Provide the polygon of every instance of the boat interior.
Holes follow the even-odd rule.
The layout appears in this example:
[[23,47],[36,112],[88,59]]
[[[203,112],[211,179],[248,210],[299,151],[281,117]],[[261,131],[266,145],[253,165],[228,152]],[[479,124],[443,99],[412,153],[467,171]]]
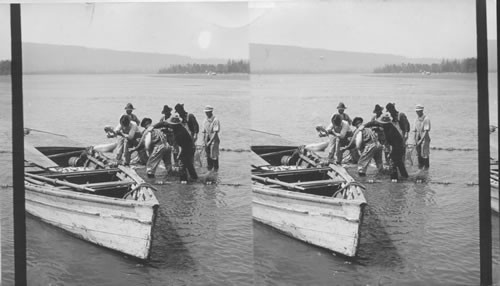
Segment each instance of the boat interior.
[[48,158],[59,165],[58,167],[52,167],[46,168],[27,162],[25,164],[25,180],[34,185],[51,185],[61,189],[95,194],[109,197],[124,198],[131,192],[133,185],[137,183],[119,168],[105,168],[105,157],[101,158],[102,154],[80,147],[37,147],[35,148]]
[[48,158],[62,167],[104,167],[110,160],[100,152],[98,152],[88,148],[78,147],[37,147],[35,148]]
[[32,173],[25,173],[25,180],[35,185],[51,185],[63,190],[69,190],[94,194],[108,197],[123,198],[132,190],[132,186],[137,182],[129,178],[119,169],[112,168],[114,169],[106,169],[90,170],[66,172],[65,173],[57,172],[44,172],[36,174]]
[[295,146],[252,146],[251,150],[264,160],[269,165],[252,166],[252,179],[266,185],[271,188],[284,188],[288,190],[317,195],[322,196],[336,196],[342,190],[345,179],[337,174],[314,153],[303,150]]

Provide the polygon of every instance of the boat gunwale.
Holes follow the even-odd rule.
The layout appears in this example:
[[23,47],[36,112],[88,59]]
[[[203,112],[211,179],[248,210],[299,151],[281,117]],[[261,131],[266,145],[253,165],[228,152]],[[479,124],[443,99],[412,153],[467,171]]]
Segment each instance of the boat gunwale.
[[[283,188],[277,188],[277,189],[266,187],[266,184],[257,183],[252,185],[252,192],[260,193],[266,195],[286,198],[298,200],[303,201],[307,201],[325,204],[335,205],[339,205],[348,204],[361,206],[363,205],[367,205],[367,202],[362,192],[360,196],[363,199],[347,199],[316,195],[307,193],[297,192],[290,191]],[[355,186],[351,186],[355,188],[360,188]]]
[[52,196],[71,199],[107,204],[112,204],[116,205],[132,207],[139,206],[150,206],[159,205],[159,203],[151,188],[148,188],[148,190],[151,194],[151,199],[142,201],[132,200],[127,200],[122,198],[118,198],[110,197],[94,194],[78,192],[70,190],[65,190],[48,184],[42,185],[36,185],[25,181],[25,188],[30,186],[29,191],[41,193]]

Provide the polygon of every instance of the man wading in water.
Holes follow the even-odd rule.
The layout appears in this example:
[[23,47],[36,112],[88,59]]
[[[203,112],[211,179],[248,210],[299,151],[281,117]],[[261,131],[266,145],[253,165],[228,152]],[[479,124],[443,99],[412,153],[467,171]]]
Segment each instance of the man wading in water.
[[369,122],[365,124],[365,128],[369,128],[373,127],[378,126],[383,128],[385,137],[387,143],[391,148],[390,152],[391,170],[392,168],[391,177],[392,182],[398,180],[398,169],[402,177],[408,178],[408,174],[403,161],[404,149],[404,141],[402,135],[392,123],[392,119],[389,113],[385,113],[379,120]]
[[363,123],[363,119],[359,117],[355,117],[353,121],[353,125],[356,129],[352,138],[349,144],[341,149],[342,151],[350,149],[354,147],[360,152],[360,157],[358,161],[358,172],[359,176],[366,176],[366,171],[369,164],[372,158],[374,159],[378,170],[381,171],[383,167],[382,156],[382,145],[380,144],[376,133],[369,128],[365,128],[362,124]]
[[213,106],[207,105],[204,111],[205,111],[207,117],[203,124],[203,142],[205,147],[207,158],[207,168],[210,172],[212,169],[217,172],[219,168],[219,159],[218,161],[219,153],[219,145],[220,141],[219,137],[220,127],[220,123],[218,119],[213,115]]
[[429,117],[423,114],[424,108],[421,104],[417,104],[415,109],[418,117],[415,121],[415,141],[418,159],[418,167],[425,170],[429,169],[430,143],[430,138],[429,134],[431,127],[431,123]]
[[144,129],[143,134],[140,140],[138,145],[129,151],[134,151],[141,147],[143,143],[148,156],[149,157],[146,164],[146,170],[148,178],[154,178],[156,169],[160,162],[163,161],[168,175],[171,169],[171,146],[169,145],[163,132],[158,129],[154,129],[152,125],[152,120],[149,118],[144,118],[141,123],[141,125]]
[[177,159],[180,160],[180,179],[181,183],[187,183],[187,177],[188,173],[192,180],[197,180],[198,176],[194,167],[193,163],[193,159],[195,150],[195,146],[192,138],[185,127],[182,124],[182,120],[179,116],[175,115],[165,121],[159,123],[155,125],[159,128],[164,127],[170,127],[173,131],[174,139],[176,143],[179,147],[179,154],[177,155]]

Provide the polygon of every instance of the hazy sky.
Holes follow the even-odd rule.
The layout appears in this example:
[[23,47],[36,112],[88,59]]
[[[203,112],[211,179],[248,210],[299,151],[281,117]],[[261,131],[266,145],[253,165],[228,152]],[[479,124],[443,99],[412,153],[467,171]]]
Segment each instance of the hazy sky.
[[[23,42],[30,42],[72,45],[120,50],[165,53],[185,55],[197,58],[227,58],[248,59],[248,3],[228,3],[142,3],[56,4],[25,4],[21,5],[22,29]],[[3,41],[6,37],[10,40],[9,20],[9,10],[8,5],[0,5],[0,37],[2,44],[0,48],[0,58],[10,57],[10,48],[8,42]]]
[[[250,11],[252,22],[250,33],[250,42],[301,46],[342,51],[353,51],[396,54],[411,57],[429,57],[448,58],[476,56],[476,40],[475,1],[471,0],[396,0],[383,1],[369,0],[338,0],[334,1],[323,1],[267,3],[252,3]],[[495,11],[494,0],[488,0],[489,10],[488,21],[492,23],[489,27],[489,38],[496,39]]]
[[[246,2],[230,3],[154,3],[45,4],[22,4],[23,41],[62,44],[123,50],[181,54],[199,58],[215,57],[232,58],[248,58],[248,42],[280,44],[338,50],[396,54],[411,57],[426,57],[449,58],[476,56],[475,0],[323,0],[274,2],[268,1],[251,2],[249,6]],[[0,3],[0,59],[10,58],[10,27],[9,5]],[[495,0],[488,0],[488,39],[496,39],[496,27]]]

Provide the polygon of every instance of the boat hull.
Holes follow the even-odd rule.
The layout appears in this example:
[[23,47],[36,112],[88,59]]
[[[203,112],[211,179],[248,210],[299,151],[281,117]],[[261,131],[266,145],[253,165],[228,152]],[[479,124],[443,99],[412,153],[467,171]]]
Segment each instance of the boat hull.
[[158,202],[152,193],[145,193],[144,196],[151,196],[147,201],[126,200],[64,190],[50,186],[42,186],[25,183],[26,208],[27,212],[50,224],[63,229],[80,238],[104,247],[108,248],[142,259],[148,259],[150,254],[153,228],[157,214]]
[[366,204],[366,200],[347,200],[282,190],[275,190],[262,184],[254,183],[253,188],[253,199],[252,210],[254,219],[272,227],[288,235],[308,243],[351,257],[356,256],[359,239],[359,232],[363,217],[363,211]]

